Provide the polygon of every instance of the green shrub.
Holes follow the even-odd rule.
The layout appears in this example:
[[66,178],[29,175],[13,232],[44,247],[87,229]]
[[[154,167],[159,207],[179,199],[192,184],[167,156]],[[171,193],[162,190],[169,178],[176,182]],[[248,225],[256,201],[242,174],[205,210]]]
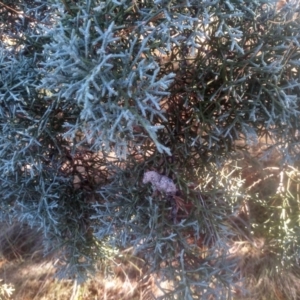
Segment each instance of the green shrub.
[[[134,2],[125,0],[53,1],[23,1],[16,6],[25,12],[20,18],[31,26],[20,27],[16,42],[9,46],[6,40],[2,41],[0,88],[0,163],[1,219],[15,219],[40,229],[44,232],[46,253],[59,250],[61,261],[60,275],[83,279],[100,259],[103,263],[117,252],[130,247],[145,261],[149,272],[158,272],[162,280],[167,279],[175,282],[175,288],[166,292],[165,299],[230,299],[240,278],[235,272],[236,261],[228,251],[234,240],[251,238],[254,223],[240,215],[241,206],[254,195],[243,185],[240,167],[232,160],[265,135],[274,140],[264,155],[276,148],[283,158],[280,167],[298,162],[299,94],[299,3],[293,0],[281,8],[272,1],[181,1],[149,0]],[[152,170],[173,180],[178,190],[172,194],[153,191],[151,185],[142,183],[144,172]],[[266,235],[279,228],[272,224]],[[9,11],[10,2],[6,1],[3,10]],[[38,19],[38,11],[43,8],[42,18]],[[9,27],[3,27],[3,32],[10,33]]]

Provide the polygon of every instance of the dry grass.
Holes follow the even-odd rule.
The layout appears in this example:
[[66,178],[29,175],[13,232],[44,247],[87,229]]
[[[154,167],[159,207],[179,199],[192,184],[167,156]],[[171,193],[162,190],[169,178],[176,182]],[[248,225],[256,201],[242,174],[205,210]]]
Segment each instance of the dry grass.
[[300,271],[299,267],[291,267],[284,270],[278,267],[278,259],[274,250],[271,250],[265,239],[261,238],[256,238],[253,243],[245,242],[237,242],[233,244],[231,251],[234,256],[239,257],[239,262],[236,271],[239,272],[246,288],[247,293],[238,293],[238,297],[234,298],[237,300],[297,300],[300,296]]
[[78,285],[72,280],[59,280],[55,278],[56,272],[55,265],[56,261],[54,256],[48,257],[43,257],[42,254],[43,249],[41,241],[41,236],[39,232],[26,226],[22,229],[21,224],[15,223],[10,225],[6,224],[1,224],[0,242],[0,279],[4,280],[0,284],[8,284],[13,286],[15,290],[10,298],[6,296],[2,299],[27,300],[47,300],[84,299],[88,300],[97,299],[114,300],[117,294],[118,300],[153,299],[152,292],[156,293],[156,296],[160,295],[159,290],[154,288],[154,280],[153,276],[143,277],[143,261],[125,252],[111,261],[111,273],[106,276],[100,270],[84,284]]
[[[3,283],[10,284],[16,289],[10,299],[19,300],[63,300],[67,299],[74,300],[111,300],[115,299],[122,300],[146,300],[155,299],[154,295],[158,296],[162,295],[154,283],[154,278],[150,275],[147,280],[140,281],[142,273],[141,263],[135,258],[124,256],[112,262],[114,274],[106,277],[99,272],[85,283],[77,286],[72,280],[60,280],[55,279],[55,271],[53,258],[42,258],[30,257],[29,253],[22,253],[26,259],[9,257],[9,259],[2,257],[0,265],[0,278],[3,279]],[[265,239],[257,239],[252,243],[248,242],[234,242],[231,249],[231,253],[232,257],[239,258],[239,263],[235,272],[239,272],[249,292],[242,292],[243,289],[235,289],[235,300],[294,300],[299,299],[300,293],[300,281],[299,279],[300,269],[294,268],[281,273],[276,270],[276,256],[268,250]],[[170,283],[165,282],[164,285],[171,287]],[[16,244],[13,249],[16,251]],[[9,299],[7,296],[2,299]]]

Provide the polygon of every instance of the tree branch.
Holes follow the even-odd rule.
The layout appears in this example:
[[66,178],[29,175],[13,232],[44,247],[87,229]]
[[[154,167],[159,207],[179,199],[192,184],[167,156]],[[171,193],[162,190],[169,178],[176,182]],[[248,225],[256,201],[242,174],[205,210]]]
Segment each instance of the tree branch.
[[37,22],[45,25],[51,25],[50,23],[46,23],[38,20],[23,13],[23,12],[15,10],[15,9],[7,5],[0,1],[0,5],[4,6],[7,9],[12,12],[16,14],[21,15],[25,18],[26,18],[33,22]]

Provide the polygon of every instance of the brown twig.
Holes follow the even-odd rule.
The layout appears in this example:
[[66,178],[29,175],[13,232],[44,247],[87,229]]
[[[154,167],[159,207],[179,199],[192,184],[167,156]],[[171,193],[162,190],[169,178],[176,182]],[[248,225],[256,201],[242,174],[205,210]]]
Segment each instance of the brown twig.
[[61,0],[67,12],[71,15],[73,15],[73,12],[72,11],[65,0]]
[[46,23],[38,20],[32,17],[31,17],[20,11],[18,11],[11,7],[7,5],[0,1],[0,5],[4,6],[7,9],[12,12],[16,14],[21,15],[25,18],[29,19],[31,21],[40,23],[46,25],[51,25],[50,23]]

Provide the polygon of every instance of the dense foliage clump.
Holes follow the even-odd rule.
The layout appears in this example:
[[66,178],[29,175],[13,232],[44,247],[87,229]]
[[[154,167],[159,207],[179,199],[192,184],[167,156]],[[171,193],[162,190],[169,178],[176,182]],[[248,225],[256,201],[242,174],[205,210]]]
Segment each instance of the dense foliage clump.
[[[265,1],[173,1],[157,0],[133,1],[99,0],[80,1],[6,1],[0,2],[1,15],[0,98],[0,161],[1,221],[18,220],[39,229],[44,234],[45,254],[58,250],[61,260],[60,275],[81,279],[101,261],[106,266],[106,260],[129,248],[145,262],[145,272],[158,274],[161,280],[170,280],[173,284],[171,290],[165,290],[165,299],[231,299],[235,293],[244,293],[241,283],[246,275],[232,250],[233,244],[242,241],[257,249],[256,238],[267,239],[269,250],[276,254],[276,272],[298,264],[299,234],[298,164],[299,160],[299,88],[300,30],[298,1],[281,2]],[[156,174],[155,179],[143,180],[145,174]]]

